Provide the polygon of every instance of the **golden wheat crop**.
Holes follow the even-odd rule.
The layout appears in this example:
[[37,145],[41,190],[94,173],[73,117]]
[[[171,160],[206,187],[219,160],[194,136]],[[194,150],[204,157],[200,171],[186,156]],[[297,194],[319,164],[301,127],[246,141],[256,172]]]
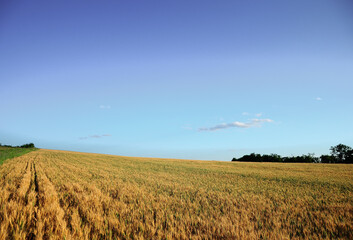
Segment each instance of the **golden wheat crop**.
[[46,150],[39,150],[7,161],[0,168],[0,239],[241,239],[321,239],[330,238],[353,239],[353,165],[260,163],[246,163],[122,157],[118,156]]

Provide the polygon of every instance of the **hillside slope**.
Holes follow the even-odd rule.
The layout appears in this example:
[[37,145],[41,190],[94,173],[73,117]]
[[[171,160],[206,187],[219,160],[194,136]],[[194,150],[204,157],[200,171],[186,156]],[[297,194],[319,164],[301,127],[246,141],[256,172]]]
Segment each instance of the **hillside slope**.
[[135,238],[160,239],[171,238],[186,239],[193,238],[284,239],[310,238],[315,239],[336,238],[353,239],[353,165],[257,163],[240,163],[123,157],[118,156],[58,151],[41,149],[7,161],[0,168],[0,239],[12,238],[19,239],[126,239]]

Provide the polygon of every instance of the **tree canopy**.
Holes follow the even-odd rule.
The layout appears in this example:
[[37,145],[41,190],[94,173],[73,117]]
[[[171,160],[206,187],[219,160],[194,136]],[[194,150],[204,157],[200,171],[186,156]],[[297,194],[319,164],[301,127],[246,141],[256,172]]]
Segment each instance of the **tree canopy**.
[[282,162],[287,163],[285,162],[292,163],[353,163],[353,148],[343,144],[339,144],[335,146],[330,147],[331,155],[322,155],[319,157],[315,157],[314,153],[308,153],[310,154],[300,156],[282,157],[277,154],[272,154],[268,155],[266,154],[262,155],[260,154],[252,153],[248,155],[245,155],[240,158],[233,158],[232,161],[249,162]]
[[336,163],[352,163],[353,157],[353,149],[350,147],[346,145],[342,144],[339,144],[330,148],[331,152],[331,156],[334,158]]

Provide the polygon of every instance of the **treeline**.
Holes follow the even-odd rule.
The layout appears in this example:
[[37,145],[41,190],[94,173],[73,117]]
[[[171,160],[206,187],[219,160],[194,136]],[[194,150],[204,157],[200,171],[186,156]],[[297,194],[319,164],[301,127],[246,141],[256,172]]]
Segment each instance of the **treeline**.
[[20,146],[5,145],[2,145],[0,142],[0,146],[5,147],[20,148],[35,148],[35,147],[34,143],[30,143],[24,144]]
[[248,155],[244,155],[243,157],[239,158],[233,158],[232,161],[249,162],[272,162],[295,163],[353,163],[353,149],[350,147],[343,144],[338,144],[337,146],[333,146],[330,148],[331,154],[329,155],[322,155],[316,158],[314,154],[309,154],[300,156],[282,157],[277,154],[268,154],[270,155],[264,154],[264,155],[252,153]]

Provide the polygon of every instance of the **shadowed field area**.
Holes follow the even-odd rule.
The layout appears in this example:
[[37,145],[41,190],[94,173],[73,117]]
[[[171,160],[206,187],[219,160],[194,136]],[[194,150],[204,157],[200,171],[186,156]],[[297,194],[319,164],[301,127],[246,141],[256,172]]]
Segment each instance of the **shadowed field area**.
[[48,150],[41,149],[4,162],[0,167],[0,239],[145,239],[188,238],[201,239],[233,238],[242,239],[300,239],[304,238],[319,239],[332,238],[353,239],[353,165],[270,163],[253,163],[197,161],[166,159],[138,158]]

